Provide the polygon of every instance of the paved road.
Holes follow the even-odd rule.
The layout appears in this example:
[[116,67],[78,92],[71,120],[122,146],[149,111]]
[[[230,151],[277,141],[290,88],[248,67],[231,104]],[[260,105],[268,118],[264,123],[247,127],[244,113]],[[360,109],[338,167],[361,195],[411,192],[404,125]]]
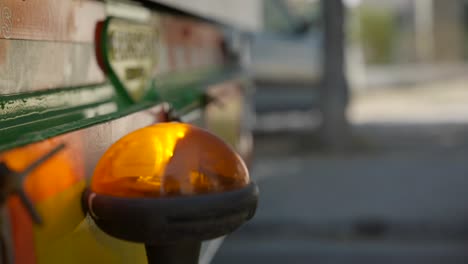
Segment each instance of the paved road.
[[252,171],[261,188],[261,199],[257,214],[253,221],[227,239],[214,260],[214,264],[248,263],[468,263],[468,109],[468,93],[459,82],[444,85],[444,93],[434,87],[426,89],[386,91],[379,94],[359,95],[351,111],[350,119],[354,121],[355,149],[340,155],[331,155],[317,150],[312,132],[280,133],[268,134],[257,137],[257,158]]

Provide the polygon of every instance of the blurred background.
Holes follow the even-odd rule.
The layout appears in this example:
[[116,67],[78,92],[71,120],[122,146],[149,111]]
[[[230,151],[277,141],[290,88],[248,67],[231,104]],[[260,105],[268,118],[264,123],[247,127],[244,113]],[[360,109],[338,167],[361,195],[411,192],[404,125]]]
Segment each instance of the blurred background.
[[468,45],[468,0],[342,0],[258,0],[218,1],[200,0],[193,2],[191,9],[236,25],[250,32],[250,52],[248,69],[254,80],[256,89],[252,104],[254,110],[255,154],[251,169],[252,178],[257,181],[261,190],[260,206],[253,221],[226,239],[214,258],[214,264],[244,263],[468,263],[468,77],[467,73]]

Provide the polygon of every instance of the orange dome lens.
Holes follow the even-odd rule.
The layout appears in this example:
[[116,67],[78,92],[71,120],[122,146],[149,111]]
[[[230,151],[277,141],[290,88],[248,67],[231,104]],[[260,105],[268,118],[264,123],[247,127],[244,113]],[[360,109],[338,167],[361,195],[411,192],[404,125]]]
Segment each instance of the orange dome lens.
[[91,190],[99,194],[126,197],[153,197],[191,195],[222,192],[241,188],[249,184],[249,175],[245,165],[239,156],[223,141],[209,132],[193,126],[181,123],[162,123],[143,128],[129,134],[122,138],[110,147],[96,166],[91,185]]

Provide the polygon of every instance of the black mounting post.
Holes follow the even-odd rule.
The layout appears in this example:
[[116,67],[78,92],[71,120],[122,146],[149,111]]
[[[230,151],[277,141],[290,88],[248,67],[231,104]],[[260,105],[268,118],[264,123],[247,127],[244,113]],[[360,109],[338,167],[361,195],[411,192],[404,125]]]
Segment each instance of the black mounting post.
[[199,257],[201,245],[201,241],[193,241],[189,242],[181,242],[170,244],[161,244],[151,245],[147,244],[145,245],[148,262],[148,264],[162,264],[160,263],[169,264],[198,264]]
[[258,198],[258,188],[253,182],[240,189],[218,193],[176,197],[132,198],[110,196],[96,193],[88,189],[83,193],[82,202],[84,211],[90,214],[97,226],[106,233],[116,238],[145,244],[148,264],[198,264],[201,242],[229,234],[235,230],[245,222],[252,218],[256,209]]
[[65,148],[65,144],[62,143],[56,146],[51,150],[30,164],[23,171],[19,172],[12,171],[5,162],[0,162],[0,208],[4,205],[7,199],[11,195],[18,195],[23,205],[28,212],[33,222],[39,225],[42,224],[42,220],[33,203],[29,198],[25,192],[23,187],[23,183],[26,177],[32,172],[59,152]]

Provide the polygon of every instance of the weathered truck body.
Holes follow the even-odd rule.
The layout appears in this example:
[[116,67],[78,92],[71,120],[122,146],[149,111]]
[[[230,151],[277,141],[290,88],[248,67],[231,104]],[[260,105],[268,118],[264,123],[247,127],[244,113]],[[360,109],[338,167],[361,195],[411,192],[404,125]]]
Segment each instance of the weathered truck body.
[[[241,48],[233,45],[231,40],[240,34],[234,28],[163,5],[148,1],[122,2],[109,2],[86,0],[33,0],[29,1],[1,0],[0,5],[0,162],[15,172],[22,171],[32,163],[59,145],[64,144],[64,149],[42,163],[25,177],[24,183],[19,186],[41,218],[42,224],[35,224],[31,215],[31,210],[17,192],[11,192],[1,180],[1,234],[0,263],[146,263],[144,245],[115,239],[101,231],[83,211],[80,200],[98,160],[110,145],[123,136],[135,130],[156,123],[176,120],[193,124],[208,129],[226,141],[247,161],[251,148],[251,139],[246,117],[250,83],[242,70],[239,53]],[[202,261],[209,261],[212,249],[201,255]]]

